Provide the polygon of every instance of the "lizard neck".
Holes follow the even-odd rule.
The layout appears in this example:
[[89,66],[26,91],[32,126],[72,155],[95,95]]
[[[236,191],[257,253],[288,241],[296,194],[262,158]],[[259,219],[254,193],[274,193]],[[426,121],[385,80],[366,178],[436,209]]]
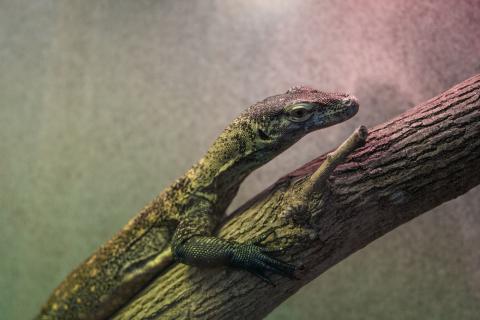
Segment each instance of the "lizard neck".
[[230,203],[243,180],[254,170],[271,159],[268,152],[257,152],[256,147],[256,135],[254,123],[245,118],[239,118],[229,125],[215,141],[209,149],[207,153],[187,174],[190,179],[191,192],[212,197],[212,201],[217,200],[215,195],[222,194],[221,201]]

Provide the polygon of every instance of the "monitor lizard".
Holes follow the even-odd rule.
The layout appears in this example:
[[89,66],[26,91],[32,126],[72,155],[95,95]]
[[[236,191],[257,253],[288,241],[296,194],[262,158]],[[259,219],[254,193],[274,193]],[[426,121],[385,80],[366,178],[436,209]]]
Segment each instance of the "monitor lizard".
[[42,309],[36,319],[106,319],[122,306],[157,275],[174,261],[196,266],[215,266],[222,265],[245,269],[268,281],[265,271],[292,277],[296,267],[273,257],[269,248],[265,248],[255,239],[246,243],[227,241],[214,236],[213,232],[236,194],[241,183],[251,172],[277,156],[308,133],[345,121],[357,113],[359,106],[355,97],[340,93],[327,93],[305,87],[294,87],[285,93],[269,97],[252,105],[241,114],[221,133],[208,150],[205,156],[181,177],[154,199],[135,216],[111,239],[103,245],[78,267],[58,286]]

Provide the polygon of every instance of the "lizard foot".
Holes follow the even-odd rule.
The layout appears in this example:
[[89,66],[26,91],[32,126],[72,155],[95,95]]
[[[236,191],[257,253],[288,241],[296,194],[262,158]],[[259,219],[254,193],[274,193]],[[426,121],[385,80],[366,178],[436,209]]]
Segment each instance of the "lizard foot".
[[272,257],[268,254],[277,251],[282,251],[282,249],[265,248],[257,245],[258,244],[247,243],[241,244],[236,242],[233,247],[233,253],[230,262],[232,266],[244,269],[252,273],[273,286],[275,285],[265,274],[267,271],[289,277],[289,278],[296,279],[294,273],[297,268],[293,265]]

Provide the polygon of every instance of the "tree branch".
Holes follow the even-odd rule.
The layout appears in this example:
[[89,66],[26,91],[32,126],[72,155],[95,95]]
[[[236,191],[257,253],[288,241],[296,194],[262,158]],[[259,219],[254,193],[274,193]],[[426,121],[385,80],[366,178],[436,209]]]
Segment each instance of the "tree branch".
[[357,149],[333,173],[323,190],[303,199],[303,209],[292,210],[292,203],[298,202],[298,194],[325,158],[321,156],[286,176],[237,210],[223,225],[219,231],[221,237],[243,242],[270,230],[276,231],[263,242],[268,246],[278,246],[287,248],[281,257],[286,261],[304,265],[304,269],[298,276],[301,280],[293,280],[273,275],[272,279],[278,286],[273,287],[244,271],[227,268],[203,269],[176,264],[158,278],[116,315],[116,319],[260,319],[303,286],[340,261],[396,227],[437,206],[466,192],[480,182],[480,74],[461,83],[440,95],[371,130],[364,146]]

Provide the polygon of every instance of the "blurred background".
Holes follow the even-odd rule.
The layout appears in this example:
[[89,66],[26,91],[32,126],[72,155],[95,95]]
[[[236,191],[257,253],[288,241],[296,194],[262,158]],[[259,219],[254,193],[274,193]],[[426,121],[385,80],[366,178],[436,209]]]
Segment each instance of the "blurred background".
[[[148,201],[196,162],[223,128],[246,107],[259,100],[300,84],[330,91],[344,91],[357,95],[362,109],[351,121],[310,135],[245,181],[232,209],[299,165],[335,147],[359,125],[374,126],[480,72],[480,3],[476,1],[290,1],[271,0],[223,1],[14,1],[0,0],[0,319],[28,319],[34,316],[53,288],[77,265],[128,221]],[[386,235],[319,277],[271,313],[267,319],[477,319],[480,312],[480,191],[478,187],[462,197],[441,206]]]

